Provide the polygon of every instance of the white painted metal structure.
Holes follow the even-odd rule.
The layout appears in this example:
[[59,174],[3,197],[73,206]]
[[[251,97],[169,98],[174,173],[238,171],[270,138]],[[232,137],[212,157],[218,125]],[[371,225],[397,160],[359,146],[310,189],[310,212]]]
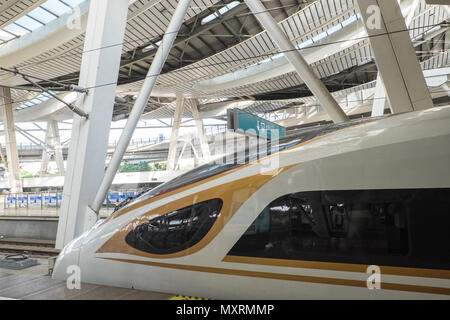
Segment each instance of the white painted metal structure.
[[[108,192],[122,160],[136,127],[149,99],[157,78],[162,70],[171,49],[179,31],[184,17],[191,3],[191,0],[180,0],[174,13],[157,52],[153,62],[148,72],[138,97],[129,116],[127,123],[122,133],[115,151],[110,162],[103,178],[102,182],[91,206],[90,206],[93,211],[98,213],[105,198]],[[169,165],[169,170],[171,169]]]
[[371,116],[375,117],[376,116],[382,116],[384,113],[386,101],[386,91],[384,83],[382,78],[380,72],[378,72],[377,77],[376,87],[374,97],[373,106]]
[[41,165],[41,175],[45,175],[48,169],[48,165],[52,154],[53,154],[58,168],[58,173],[63,176],[65,174],[65,170],[63,154],[57,121],[53,120],[49,120],[47,123],[46,136],[45,142],[48,147],[43,149]]
[[376,61],[380,76],[384,85],[391,108],[394,113],[398,113],[425,109],[431,107],[433,103],[427,86],[408,32],[405,21],[397,1],[357,0],[360,10]]
[[276,21],[259,0],[245,0],[246,3],[250,8],[253,14],[260,22],[270,36],[273,42],[275,42],[283,54],[294,68],[300,77],[306,84],[334,122],[343,122],[348,121],[348,118],[334,99],[330,94],[325,86],[317,76],[303,57],[292,44],[285,34],[278,25]]
[[[293,99],[270,101],[256,101],[246,108],[248,111],[264,117],[272,114],[271,120],[278,122],[285,126],[291,126],[308,123],[312,115],[303,113],[297,114],[292,110],[308,108],[311,109],[319,104],[314,97],[306,97]],[[332,94],[346,113],[350,115],[370,112],[369,105],[372,105],[373,112],[373,104],[381,99],[377,95],[377,81],[372,81],[361,85],[343,90],[334,92]],[[441,97],[444,93],[441,86],[448,83],[447,73],[450,73],[450,69],[448,68],[429,69],[424,71],[425,78],[433,98]],[[328,116],[322,110],[318,110],[319,116],[315,118],[315,121],[326,120],[330,120]],[[281,115],[276,110],[285,108],[291,106],[288,110],[287,118],[276,118]],[[386,104],[385,109],[389,108],[389,104]]]
[[202,118],[199,111],[199,107],[198,100],[194,99],[190,99],[189,104],[190,104],[190,108],[193,115],[194,120],[196,124],[198,137],[202,154],[201,160],[205,163],[209,162],[211,155],[209,148],[205,131]]
[[182,118],[185,108],[186,102],[184,98],[179,95],[176,100],[176,107],[172,125],[172,133],[170,139],[169,147],[168,162],[168,170],[175,170],[176,159],[177,143],[178,143],[179,131],[181,124]]
[[7,160],[8,174],[8,178],[10,183],[11,193],[19,193],[23,191],[22,185],[20,177],[19,159],[18,155],[16,139],[16,134],[14,125],[13,106],[11,96],[11,90],[8,88],[1,88],[0,93],[2,97],[3,104],[2,108],[4,131],[5,131],[6,149]]
[[90,16],[87,27],[87,35],[84,48],[84,54],[79,85],[85,88],[91,88],[88,95],[79,94],[77,104],[80,109],[89,114],[89,120],[74,114],[74,119],[66,177],[63,193],[62,208],[57,231],[56,248],[62,248],[71,240],[93,226],[97,219],[97,215],[87,211],[88,207],[92,202],[103,178],[109,135],[110,124],[112,116],[117,77],[120,60],[121,46],[116,43],[121,43],[125,29],[128,0],[96,0],[91,3]]

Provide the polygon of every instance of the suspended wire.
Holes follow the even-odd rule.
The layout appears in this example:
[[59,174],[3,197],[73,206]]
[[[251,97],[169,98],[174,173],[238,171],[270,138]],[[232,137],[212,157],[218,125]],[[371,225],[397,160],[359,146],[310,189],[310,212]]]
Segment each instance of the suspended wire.
[[[270,57],[282,53],[286,53],[296,51],[300,51],[327,46],[330,45],[344,43],[350,41],[355,41],[354,47],[360,41],[376,37],[384,36],[408,31],[425,28],[433,29],[437,26],[445,26],[448,24],[438,23],[437,24],[403,29],[403,30],[392,31],[369,36],[370,35],[355,38],[353,39],[346,39],[318,44],[313,45],[303,48],[298,48],[291,50],[280,50],[270,53],[266,53],[245,58],[229,59],[228,61],[205,64],[198,66],[191,67],[187,66],[179,69],[170,71],[171,74],[211,67],[229,64],[235,62],[240,62],[262,58]],[[162,72],[155,74],[128,78],[126,79],[132,81],[134,80],[141,81],[147,78],[156,77],[163,74]],[[117,81],[84,88],[90,90],[112,85],[117,85]],[[15,104],[29,101],[30,99],[27,100],[15,101]],[[96,50],[100,50],[111,46],[104,46],[106,47],[95,49]],[[70,80],[60,80],[60,82],[68,81]],[[50,59],[44,62],[45,63],[54,59]],[[62,57],[55,57],[56,60]],[[6,104],[0,104],[1,107]],[[427,41],[433,41],[431,39]],[[442,51],[443,53],[448,51]],[[49,82],[53,82],[50,79]]]
[[[434,90],[429,93],[434,94],[445,93],[450,94],[450,92],[444,89],[440,90]],[[385,101],[386,97],[381,97],[377,98],[373,97],[375,98],[371,98],[363,99],[362,100],[362,101],[367,101],[365,100],[371,101],[383,99],[384,99]],[[306,96],[308,97],[302,97],[290,99],[287,100],[292,100],[310,98],[315,98],[311,96]],[[14,104],[19,103],[27,102],[31,100],[29,99],[25,100],[22,100],[14,102]],[[349,103],[354,102],[360,102],[361,100],[348,100],[347,102]],[[0,107],[6,105],[11,104],[11,102],[3,104],[0,104]],[[338,93],[338,91],[334,92],[331,92],[331,94]],[[372,89],[370,88],[366,88],[362,90]],[[279,98],[274,100],[279,101]],[[274,101],[272,100],[266,100],[267,101]],[[357,92],[361,90],[358,90],[354,92]],[[347,88],[347,89],[351,89],[352,88]],[[302,107],[301,105],[298,107]],[[260,101],[262,102],[265,100]],[[345,90],[347,90],[346,89],[342,89]],[[291,101],[294,102],[296,101]]]
[[[35,99],[33,97],[32,99],[28,99],[20,100],[17,101],[0,104],[0,107],[3,106],[10,104],[16,104],[28,102],[31,100]],[[446,90],[438,90],[432,92],[433,94],[442,93],[450,93]],[[383,99],[387,99],[382,97],[383,98],[379,98],[365,99],[363,100],[370,100]],[[0,97],[12,100],[11,98],[3,97],[5,96],[0,96]],[[300,97],[297,99],[308,98],[306,97]],[[357,101],[347,101],[350,102],[356,102],[361,101],[359,100]],[[21,111],[23,109],[22,107]],[[345,90],[344,88],[343,90]],[[268,101],[270,101],[269,99]]]
[[[136,38],[133,40],[125,40],[119,43],[101,47],[82,51],[80,52],[67,53],[45,60],[46,61],[32,62],[20,66],[20,68],[27,67],[31,65],[39,64],[56,59],[64,58],[72,56],[76,56],[104,49],[120,46],[127,44],[131,44],[136,42],[140,42],[144,40],[148,41],[162,38],[166,35],[176,33],[179,31],[173,32],[166,32],[160,35],[156,36],[149,36],[140,38]],[[222,17],[218,17],[222,23],[227,21],[235,19],[236,17],[247,16],[252,16],[251,12],[243,14],[239,14],[223,19]],[[262,11],[259,13],[268,12],[288,8],[293,6],[298,7],[298,5],[287,5],[285,6],[281,6],[268,9],[266,11]],[[206,9],[217,6],[221,8],[226,5],[210,5],[212,6],[196,7],[190,7],[193,8],[201,8]],[[340,12],[336,12],[336,15],[339,15],[348,10],[341,10]],[[310,24],[309,22],[308,25],[314,25],[317,20],[313,20]],[[80,44],[71,50],[73,50],[82,46],[83,44]],[[149,43],[139,46],[144,47]],[[271,0],[263,0],[266,1],[273,1]],[[159,42],[157,40],[153,42]],[[236,8],[235,6],[232,10]],[[214,20],[210,21],[213,22]]]
[[[326,46],[336,44],[344,43],[349,41],[353,41],[357,42],[362,40],[366,40],[370,38],[389,35],[397,33],[404,32],[411,29],[406,29],[398,31],[387,32],[381,34],[370,36],[366,36],[353,39],[349,40],[348,39],[329,42],[321,44],[312,45],[305,48],[298,48],[291,50],[279,50],[273,53],[268,53],[257,55],[252,56],[252,57],[236,59],[231,59],[225,62],[218,62],[214,63],[206,64],[200,66],[188,67],[190,66],[175,70],[169,72],[172,73],[182,72],[204,68],[212,67],[220,65],[225,65],[229,63],[235,62],[239,62],[261,58],[265,58],[282,53],[286,53],[296,51],[301,51],[313,48],[317,48]],[[141,77],[127,78],[127,80],[143,80],[147,78],[156,77],[162,74],[162,72],[157,74],[147,75],[145,77]],[[89,87],[85,89],[91,89],[117,84],[118,81]]]
[[[121,46],[125,44],[130,44],[135,42],[139,42],[143,40],[155,40],[155,36],[150,37],[145,37],[139,38],[132,40],[123,41],[119,43],[92,49],[86,50],[79,52],[66,53],[55,57],[48,58],[47,60],[36,62],[31,62],[27,64],[21,66],[18,68],[24,68],[32,65],[46,63],[58,59],[66,58],[72,56],[78,56],[83,54],[105,49]],[[273,8],[263,11],[257,13],[269,12],[281,9],[286,8],[293,5],[289,5],[287,6],[281,6]],[[404,30],[398,31],[401,32],[417,29],[430,27],[428,26],[421,26],[423,27],[408,28]],[[339,11],[341,12],[336,12],[336,15],[340,15],[348,11],[352,11],[352,8],[348,9]],[[233,19],[236,17],[240,16],[239,14],[231,17],[228,17],[221,22],[224,22]],[[172,34],[177,32],[167,32],[158,37],[162,38],[166,35]],[[317,19],[307,24],[310,25],[315,25],[315,22],[319,21],[322,19],[317,20]],[[439,23],[431,26],[435,27],[443,24]],[[244,15],[253,15],[251,12]],[[148,44],[143,44],[142,47]],[[78,47],[82,46],[81,43]],[[208,8],[207,6],[203,8]],[[309,31],[312,32],[313,30]]]
[[[210,64],[205,64],[201,66],[197,66],[192,69],[186,67],[176,70],[170,71],[171,73],[187,71],[195,69],[199,69],[214,66],[227,64],[228,63],[245,61],[253,59],[264,58],[270,57],[282,53],[286,53],[294,51],[300,51],[308,49],[321,47],[329,45],[336,44],[344,43],[350,41],[354,41],[356,42],[376,37],[389,35],[403,32],[415,30],[416,29],[429,28],[428,31],[438,26],[446,26],[446,24],[440,23],[431,25],[408,28],[401,30],[382,33],[375,35],[369,36],[364,36],[352,39],[346,39],[318,44],[308,46],[308,47],[282,51],[278,50],[274,52],[269,53],[265,53],[258,55],[254,55],[250,57],[244,58],[234,59],[230,59],[225,62],[216,63]],[[86,53],[108,48],[118,45],[111,45],[100,48],[83,51]],[[45,61],[39,63],[41,64],[46,63],[56,59],[60,59],[64,57],[59,55],[58,57],[50,58]],[[138,77],[126,78],[129,80],[141,80],[146,78]],[[108,84],[87,88],[88,89],[105,86],[113,84],[114,83],[108,83]],[[153,77],[161,74],[151,75],[146,77]],[[71,80],[60,80],[60,82],[69,81]],[[47,81],[52,83],[52,80]],[[433,41],[431,39],[426,41]],[[22,69],[25,66],[21,66]]]

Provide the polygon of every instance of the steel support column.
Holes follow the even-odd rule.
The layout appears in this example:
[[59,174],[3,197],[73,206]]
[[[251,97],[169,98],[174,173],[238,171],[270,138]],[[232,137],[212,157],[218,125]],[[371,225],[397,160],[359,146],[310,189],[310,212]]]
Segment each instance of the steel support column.
[[208,162],[211,156],[209,147],[207,139],[205,132],[202,118],[200,117],[198,100],[194,99],[191,99],[190,102],[191,111],[194,118],[194,120],[196,124],[199,141],[202,152],[202,156],[201,160],[204,162]]
[[51,144],[54,149],[54,155],[58,170],[59,174],[61,175],[65,175],[65,171],[63,153],[60,138],[58,123],[56,120],[50,120],[48,123],[48,129],[50,129],[51,135]]
[[420,110],[433,107],[433,103],[414,49],[398,1],[371,0],[357,0],[359,7],[369,39],[378,69],[381,75],[386,89],[386,93],[391,109],[392,113],[401,113],[416,110]]
[[450,88],[446,83],[442,85],[442,87],[446,92],[449,97],[450,97]]
[[45,138],[45,143],[42,147],[42,155],[41,162],[40,175],[42,176],[46,175],[48,171],[48,167],[51,156],[51,151],[49,147],[49,146],[53,145],[51,143],[51,129],[49,123],[50,122],[47,122],[47,126]]
[[129,0],[96,0],[90,2],[90,7],[80,74],[79,87],[89,88],[89,94],[79,94],[76,106],[89,115],[89,119],[74,114],[73,127],[66,173],[61,212],[59,222],[56,243],[56,248],[62,248],[69,242],[93,226],[97,220],[97,216],[90,213],[87,209],[100,185],[104,173],[110,127],[114,104],[116,88],[128,11]]
[[380,73],[378,72],[373,104],[372,108],[372,112],[371,116],[373,117],[382,116],[384,113],[385,106],[386,100],[386,92],[382,78]]
[[349,120],[345,113],[340,107],[336,101],[329,92],[326,87],[286,35],[271,14],[259,0],[245,0],[245,2],[252,12],[255,17],[261,24],[273,41],[283,53],[287,60],[292,64],[299,76],[305,83],[334,122],[344,122]]
[[2,161],[4,165],[6,170],[7,170],[7,161],[4,154],[2,145],[0,143],[0,155],[1,161]]
[[17,147],[16,137],[14,123],[13,111],[13,107],[11,95],[11,89],[2,87],[0,92],[3,100],[3,106],[2,111],[6,145],[6,149],[8,169],[8,175],[11,193],[19,193],[23,192],[22,182],[20,176],[19,159]]
[[113,155],[92,203],[88,209],[92,215],[98,213],[116,174],[137,125],[142,114],[146,107],[157,78],[161,72],[182,24],[187,11],[190,5],[192,0],[180,0],[171,19],[165,34],[160,44],[154,59],[147,74],[138,97],[132,109],[115,151]]
[[[371,117],[380,116],[384,115],[385,106],[387,98],[383,80],[379,71],[377,77],[377,81],[374,98],[372,112]],[[415,12],[417,8],[420,3],[420,0],[413,0],[409,12],[405,18],[405,26],[409,27],[414,16]]]
[[177,146],[179,135],[179,130],[181,126],[182,117],[184,112],[185,106],[185,100],[182,96],[177,96],[176,105],[173,122],[172,129],[169,146],[168,157],[168,170],[175,170],[176,162],[176,156]]

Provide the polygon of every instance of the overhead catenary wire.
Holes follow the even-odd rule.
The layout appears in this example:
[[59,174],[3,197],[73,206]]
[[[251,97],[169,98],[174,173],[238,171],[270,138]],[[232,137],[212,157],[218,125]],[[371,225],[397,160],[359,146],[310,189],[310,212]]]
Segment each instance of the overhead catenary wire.
[[[250,60],[260,58],[265,58],[276,55],[281,53],[285,53],[293,50],[286,50],[282,51],[278,50],[271,53],[267,53],[258,55],[254,55],[248,58],[230,59],[224,62],[219,62],[207,64],[204,64],[200,66],[191,67],[187,66],[179,69],[170,71],[171,73],[175,73],[182,72],[215,66],[219,65],[223,65],[234,62],[238,62]],[[408,29],[396,31],[383,33],[372,36],[368,36],[342,40],[329,42],[321,44],[312,45],[304,48],[298,48],[294,50],[300,51],[308,49],[315,48],[352,41],[359,42],[357,41],[366,40],[372,37],[376,37],[388,35],[396,33],[408,31]],[[140,77],[128,78],[128,80],[143,80],[148,77],[157,77],[163,73],[158,74],[148,75],[144,77]],[[93,89],[99,87],[112,85],[118,83],[116,82],[112,83],[109,83],[97,85],[97,86],[89,87],[86,89]]]
[[78,115],[87,119],[89,118],[89,115],[74,105],[70,103],[68,103],[51,92],[47,90],[43,87],[38,84],[39,83],[34,82],[31,80],[26,76],[22,75],[22,76],[25,80],[29,82],[35,86],[39,88],[51,96],[55,99],[63,103],[64,104],[71,110]]
[[[72,85],[68,85],[57,81],[44,79],[33,75],[26,74],[17,70],[18,69],[8,69],[0,66],[0,70],[3,71],[7,72],[12,73],[15,75],[19,75],[23,77],[25,80],[25,76],[28,79],[32,78],[43,82],[52,83],[56,85],[58,85],[64,90],[68,91],[72,91],[82,93],[88,93],[88,90],[79,86]],[[28,80],[26,81],[30,82],[32,81]],[[42,90],[41,86],[39,88]]]
[[[416,29],[430,28],[424,33],[438,26],[448,26],[448,23],[438,23],[435,24],[424,26],[408,28],[400,30],[381,33],[376,35],[368,36],[364,36],[356,38],[350,39],[346,39],[335,41],[327,42],[319,44],[311,45],[307,47],[303,48],[296,48],[295,50],[301,51],[304,50],[321,47],[329,45],[342,43],[350,41],[355,41],[355,46],[358,41],[370,39],[371,37],[375,37],[384,36],[401,32],[410,31]],[[211,63],[193,67],[187,66],[174,70],[170,71],[170,73],[179,73],[192,70],[197,70],[202,68],[206,68],[220,65],[224,65],[235,62],[239,62],[257,59],[270,57],[282,53],[289,51],[283,51],[277,50],[269,53],[264,53],[259,55],[255,55],[246,58],[230,59],[228,61]],[[148,77],[154,77],[158,76],[162,74],[162,72],[158,73],[159,74],[148,75],[144,77],[133,77],[126,79],[129,81],[137,81],[144,80]],[[112,85],[116,85],[118,82],[112,82],[89,87],[83,89],[90,90],[101,87]],[[29,99],[26,100],[14,101],[15,104],[29,101]],[[62,57],[60,56],[54,57],[54,59],[58,59]],[[103,48],[91,49],[94,50],[100,50]],[[50,59],[44,62],[45,63],[50,61],[53,59]],[[449,51],[446,50],[441,52],[443,53]],[[47,81],[52,83],[52,80]],[[61,85],[63,80],[60,80]],[[432,42],[432,39],[428,40]],[[4,104],[0,104],[1,107]],[[255,63],[258,64],[259,62]]]
[[[46,61],[38,62],[43,63],[57,59],[67,57],[70,55],[78,55],[92,51],[99,50],[103,49],[108,47],[104,47],[102,48],[97,48],[86,51],[79,52],[67,53],[62,55],[47,59]],[[141,38],[136,40],[124,41],[120,43],[107,46],[111,47],[139,41],[140,40],[147,40],[151,37]],[[265,12],[275,11],[284,8],[291,6],[290,4],[286,6],[282,6],[270,8],[264,11]],[[339,15],[352,10],[356,12],[356,8],[350,8],[345,10],[341,10],[340,12],[336,12],[337,15]],[[20,66],[20,68],[24,68],[30,65],[36,64],[36,61],[28,64]],[[235,16],[227,17],[222,21],[226,21],[234,18]],[[315,21],[307,24],[315,25]],[[217,5],[218,7],[222,7],[225,5]],[[295,5],[300,9],[301,5]],[[252,15],[250,12],[244,15]],[[212,6],[203,7],[206,9]],[[310,6],[314,4],[312,3],[307,5]],[[152,39],[156,39],[153,35]],[[299,14],[300,11],[294,14]],[[319,20],[323,20],[320,17]],[[418,28],[423,28],[422,26]],[[215,5],[212,5],[213,8]]]
[[[160,35],[155,36],[151,36],[139,38],[135,38],[134,40],[129,40],[114,44],[98,48],[91,49],[79,52],[67,53],[54,57],[56,59],[72,56],[76,56],[78,55],[95,51],[114,47],[141,41],[144,40],[155,40],[154,43],[158,41],[154,39],[158,39],[161,38],[161,40],[164,35],[172,33],[171,32],[167,32]],[[232,16],[224,18],[220,16],[221,22],[226,22],[234,19],[238,17],[247,16],[252,16],[251,12],[243,14],[239,14]],[[299,5],[288,5],[284,6],[280,6],[271,8],[266,11],[269,12],[291,7],[299,7]],[[201,7],[202,6],[190,7],[192,8],[200,8],[207,9],[213,7],[222,7],[225,5],[213,5],[209,6]],[[22,68],[32,65],[36,64],[36,63],[40,64],[42,62],[29,62],[31,63],[20,66]],[[54,59],[51,57],[44,62],[49,61]],[[273,0],[263,0],[266,2],[269,2]],[[76,48],[83,46],[84,45],[80,44]],[[308,23],[314,25],[315,20],[314,22]],[[143,44],[142,47],[144,47],[148,44]],[[337,12],[337,14],[341,14],[343,12]],[[178,35],[183,36],[183,33]],[[72,47],[72,52],[74,49]]]
[[[29,101],[33,99],[25,99],[23,100],[19,100],[11,102],[14,104],[23,103],[24,103]],[[448,91],[446,90],[436,90],[431,93],[448,93]],[[380,98],[371,98],[371,100],[382,99],[387,99],[383,97]],[[4,106],[8,103],[3,103],[5,104],[0,104],[0,107]],[[350,100],[347,102],[358,102],[356,101],[350,101]],[[301,97],[298,99],[304,98],[308,98],[306,97]],[[275,99],[278,100],[280,99]],[[272,100],[267,100],[270,101]],[[0,86],[1,88],[1,84]],[[1,95],[0,97],[2,97]],[[10,101],[9,103],[11,103]]]
[[[34,86],[42,90],[42,93],[45,93],[50,96],[66,105],[68,108],[80,116],[85,117],[87,120],[90,116],[82,110],[70,103],[68,103],[53,93],[36,82],[30,79],[31,78],[46,81],[46,80],[35,76],[31,76],[20,72],[16,70],[12,70],[0,67],[0,71],[1,70],[13,73],[16,75],[20,75],[25,80]],[[60,84],[63,88],[73,91],[81,93],[88,93],[88,90],[85,89],[78,86],[62,84]],[[47,81],[56,84],[60,83],[53,81]],[[14,100],[10,99],[13,103],[14,103]]]
[[[76,56],[92,52],[99,50],[106,49],[130,43],[137,42],[144,40],[154,40],[155,36],[150,37],[146,37],[138,38],[133,40],[123,41],[119,43],[92,49],[86,50],[79,52],[66,53],[55,57],[49,58],[44,61],[40,62],[31,62],[27,64],[20,66],[20,68],[24,68],[37,63],[42,64],[40,63],[45,63],[56,59],[60,59],[72,56]],[[284,7],[282,6],[280,7],[272,8],[265,11],[261,11],[260,13],[274,11]],[[401,31],[410,30],[426,28],[430,26],[418,26],[420,27],[409,28]],[[161,38],[166,34],[170,34],[170,31],[156,37]],[[224,19],[223,21],[232,20],[235,16]],[[442,23],[432,25],[432,27],[436,27]],[[343,14],[341,13],[349,10],[343,10],[342,12],[336,14]],[[246,15],[252,15],[250,12]],[[141,45],[144,46],[146,45]],[[356,9],[355,10],[356,13]]]
[[[444,93],[449,93],[449,91],[442,89],[444,90],[435,90],[431,93],[437,94]],[[377,98],[366,98],[362,100],[372,101],[383,99],[386,99],[386,97],[381,97]],[[362,101],[360,100],[349,100],[345,102],[352,103]],[[29,99],[25,100],[23,100],[15,102],[13,103],[18,103],[25,102],[29,101]],[[293,98],[295,99],[312,98],[308,96],[306,97]],[[7,104],[0,104],[0,108],[1,107]],[[265,100],[260,100],[258,101],[260,102],[264,102]],[[277,101],[281,100],[279,99],[274,99]],[[273,100],[267,100],[265,101],[275,101]],[[292,99],[286,99],[289,100],[294,100]],[[333,91],[332,94],[334,93]]]
[[[318,44],[307,46],[309,47],[294,49],[299,51],[331,45],[336,44],[344,43],[350,41],[354,41],[356,42],[366,40],[371,38],[376,37],[384,36],[417,29],[425,28],[429,28],[429,30],[437,26],[445,26],[448,24],[437,23],[439,24],[434,24],[425,26],[408,28],[400,30],[381,33],[376,35],[368,36],[364,36],[351,39],[345,39]],[[171,73],[182,72],[186,71],[199,69],[214,66],[227,64],[228,63],[239,62],[261,58],[266,58],[282,53],[286,53],[293,50],[287,50],[283,51],[279,50],[275,50],[274,52],[265,53],[258,55],[254,55],[250,57],[246,58],[230,59],[224,62],[219,62],[207,64],[204,64],[200,66],[191,67],[187,66],[179,69],[170,71]],[[99,87],[116,84],[116,82],[112,83],[109,83],[86,88],[87,90],[92,89]],[[141,80],[146,79],[142,77],[131,77],[126,80]],[[111,46],[106,46],[106,47],[94,49],[87,51],[88,52],[96,50],[100,50],[104,48],[108,48]],[[42,63],[50,62],[53,59],[50,59]],[[148,76],[157,76],[161,74],[151,75]],[[59,56],[54,58],[57,59],[62,58]],[[60,84],[65,80],[60,80]],[[52,80],[48,80],[48,82],[52,82]],[[0,70],[5,68],[0,68]]]

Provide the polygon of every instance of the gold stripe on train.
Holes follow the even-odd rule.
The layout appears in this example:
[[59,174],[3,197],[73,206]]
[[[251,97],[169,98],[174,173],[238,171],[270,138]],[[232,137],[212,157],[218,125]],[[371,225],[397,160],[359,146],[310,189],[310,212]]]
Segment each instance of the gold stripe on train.
[[[332,285],[336,285],[367,288],[367,282],[360,280],[342,279],[323,277],[285,274],[255,271],[211,267],[188,265],[174,264],[155,262],[113,258],[100,258],[103,259],[127,263],[147,265],[157,267],[190,271],[212,273],[226,275],[242,276],[251,277],[271,279],[303,282],[323,284]],[[435,287],[382,282],[381,285],[381,289],[390,290],[433,294],[450,295],[450,288]]]
[[[237,256],[226,255],[222,261],[225,262],[273,266],[297,268],[315,269],[335,271],[357,272],[366,273],[368,265],[344,263],[326,262],[282,259],[264,258]],[[402,276],[421,277],[429,278],[450,279],[450,270],[433,269],[425,268],[398,267],[388,266],[380,266],[381,274],[385,274]]]

